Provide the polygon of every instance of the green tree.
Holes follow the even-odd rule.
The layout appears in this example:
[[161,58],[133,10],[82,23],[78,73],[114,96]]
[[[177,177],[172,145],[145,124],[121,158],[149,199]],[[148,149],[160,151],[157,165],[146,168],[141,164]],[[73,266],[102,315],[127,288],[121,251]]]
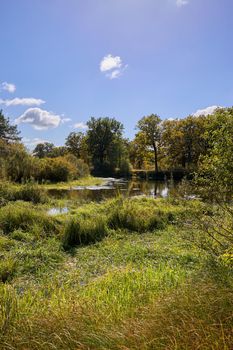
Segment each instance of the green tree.
[[68,152],[67,147],[63,146],[57,146],[59,147],[55,147],[50,151],[52,152],[49,152],[47,156],[51,158],[55,158],[65,156]]
[[88,148],[92,158],[92,162],[94,166],[94,170],[97,172],[109,172],[114,171],[114,167],[116,166],[116,153],[118,152],[117,159],[122,154],[119,150],[119,145],[123,140],[122,136],[123,130],[123,126],[120,122],[113,118],[92,118],[87,122],[88,129],[87,134],[87,140]]
[[155,172],[157,173],[158,171],[158,151],[159,145],[161,138],[161,120],[159,116],[155,114],[151,114],[153,115],[143,117],[137,124],[137,128],[140,130],[139,133],[143,133],[144,136],[146,141],[146,144],[153,149],[154,155]]
[[219,201],[231,198],[233,194],[233,116],[233,108],[218,109],[212,117],[211,115],[210,121],[207,126],[204,136],[208,145],[206,154],[202,155],[199,160],[198,179],[198,184],[206,194],[205,197],[214,199]]
[[81,132],[71,132],[66,139],[65,145],[67,148],[69,153],[73,154],[74,155],[78,158],[81,158],[82,148],[83,144],[84,134]]
[[198,162],[200,156],[205,154],[207,150],[208,146],[208,139],[204,136],[212,116],[201,116],[197,117],[189,116],[183,119],[178,119],[170,121],[168,120],[163,122],[162,127],[162,131],[161,144],[163,153],[169,167],[175,168],[180,167],[185,168],[189,170],[197,170]]
[[128,147],[129,149],[129,153],[130,161],[134,168],[135,169],[147,169],[152,163],[153,165],[153,151],[149,149],[148,148],[147,140],[144,133],[140,132],[138,133],[137,133],[134,139],[130,142]]
[[34,150],[33,149],[33,154],[35,157],[42,158],[49,157],[54,150],[55,147],[53,143],[45,142],[46,143],[41,143],[37,144]]
[[17,142],[21,140],[21,139],[19,136],[20,132],[17,129],[17,125],[10,125],[10,123],[9,118],[6,118],[3,114],[1,109],[0,112],[0,139],[8,143],[11,142]]

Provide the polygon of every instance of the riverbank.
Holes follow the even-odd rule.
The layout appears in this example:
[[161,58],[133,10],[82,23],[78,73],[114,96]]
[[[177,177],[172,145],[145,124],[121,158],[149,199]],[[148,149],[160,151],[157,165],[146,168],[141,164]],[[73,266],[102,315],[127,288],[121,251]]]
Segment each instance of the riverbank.
[[30,350],[55,349],[162,349],[203,349],[230,350],[232,345],[232,278],[229,267],[215,262],[206,251],[198,247],[198,237],[194,227],[190,226],[190,219],[195,215],[201,215],[201,204],[197,201],[183,201],[146,198],[138,198],[124,199],[120,197],[98,203],[91,203],[83,205],[73,205],[68,213],[52,216],[47,215],[47,205],[27,203],[22,201],[10,202],[0,208],[0,244],[1,250],[0,273],[1,282],[0,287],[0,349]]

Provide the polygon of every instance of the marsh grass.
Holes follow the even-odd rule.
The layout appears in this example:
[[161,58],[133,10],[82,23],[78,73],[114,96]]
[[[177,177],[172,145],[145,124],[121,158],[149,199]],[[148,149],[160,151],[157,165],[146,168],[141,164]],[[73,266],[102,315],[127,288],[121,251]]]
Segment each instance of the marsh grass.
[[48,198],[46,194],[46,191],[38,185],[34,183],[28,183],[20,185],[18,184],[13,184],[8,182],[4,182],[0,181],[0,205],[3,205],[10,201],[16,201],[21,200],[27,202],[31,202],[35,204],[42,203],[48,202]]
[[[0,309],[0,349],[23,350],[66,350],[120,350],[195,350],[231,350],[233,345],[232,328],[232,272],[229,266],[222,264],[220,270],[218,261],[211,262],[206,251],[201,249],[191,240],[185,240],[184,236],[189,234],[189,226],[184,224],[189,222],[192,211],[198,214],[198,204],[189,202],[184,208],[183,203],[143,198],[124,199],[120,197],[100,203],[91,203],[78,207],[74,204],[67,215],[51,217],[46,214],[47,205],[43,205],[20,202],[11,203],[0,208]],[[187,209],[191,214],[187,216]]]
[[1,208],[0,209],[0,230],[2,230],[3,234],[8,234],[16,230],[20,229],[23,231],[27,231],[34,230],[34,232],[38,232],[39,235],[48,234],[56,234],[57,230],[56,220],[54,218],[50,217],[43,212],[33,207],[22,202],[22,203],[18,202],[16,205],[11,203]]
[[80,218],[72,219],[68,222],[64,229],[62,241],[63,246],[65,249],[69,249],[75,246],[82,245],[86,245],[92,243],[98,242],[106,236],[108,232],[106,222],[103,217],[97,216],[99,217],[95,217],[87,219]]

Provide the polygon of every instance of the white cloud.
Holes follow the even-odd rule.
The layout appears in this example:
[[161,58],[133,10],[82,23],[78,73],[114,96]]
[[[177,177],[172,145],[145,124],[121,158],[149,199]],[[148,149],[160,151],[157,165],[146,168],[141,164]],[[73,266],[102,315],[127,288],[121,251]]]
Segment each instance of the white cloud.
[[61,119],[61,123],[63,124],[68,122],[72,120],[73,119],[65,117]]
[[55,128],[59,126],[62,121],[62,120],[61,116],[57,115],[52,112],[47,111],[39,108],[29,108],[19,117],[14,121],[18,124],[24,123],[25,124],[30,124],[34,129],[39,130],[46,130],[50,128]]
[[36,146],[37,144],[44,143],[48,142],[48,141],[43,139],[37,138],[30,139],[25,137],[25,138],[22,139],[23,143],[27,146]]
[[45,101],[41,99],[31,98],[19,98],[17,97],[13,99],[4,99],[6,100],[0,99],[0,104],[2,104],[8,107],[11,106],[15,106],[19,105],[24,106],[38,106],[45,103]]
[[122,60],[120,56],[114,56],[110,54],[106,56],[105,56],[100,63],[100,71],[106,74],[104,75],[110,79],[115,79],[120,77],[125,69],[127,68],[127,65],[123,65],[123,64]]
[[176,5],[179,7],[185,6],[185,5],[189,4],[189,0],[176,0]]
[[14,93],[16,89],[16,86],[15,85],[11,83],[3,82],[1,85],[2,89],[10,93]]
[[73,127],[77,129],[87,129],[88,128],[86,124],[82,122],[80,122],[73,125]]
[[211,107],[206,107],[208,108],[197,110],[194,114],[193,112],[193,116],[198,117],[202,115],[206,116],[209,115],[213,114],[217,108],[223,108],[220,106],[209,106]]
[[115,57],[110,54],[106,56],[105,56],[100,63],[100,68],[101,72],[105,72],[113,69],[120,68],[121,68],[122,64],[122,60],[121,59],[119,56],[115,56]]

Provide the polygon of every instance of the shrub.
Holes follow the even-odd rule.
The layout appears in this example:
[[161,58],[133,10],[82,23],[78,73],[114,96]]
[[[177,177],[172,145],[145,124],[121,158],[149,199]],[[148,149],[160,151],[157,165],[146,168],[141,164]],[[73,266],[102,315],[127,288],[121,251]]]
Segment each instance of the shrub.
[[94,217],[86,219],[81,218],[77,219],[71,219],[67,224],[64,230],[63,239],[63,247],[66,249],[79,245],[84,245],[97,242],[104,238],[107,234],[107,228],[106,221],[102,217],[98,216],[99,217]]
[[64,181],[65,182],[69,180],[72,176],[71,176],[73,169],[74,171],[72,164],[69,162],[63,157],[59,157],[57,158],[45,158],[40,160],[41,168],[36,178],[40,181],[45,180],[53,182],[60,182]]
[[73,154],[69,154],[65,156],[65,158],[66,160],[73,165],[73,169],[72,176],[73,179],[76,179],[90,175],[89,166],[85,163],[83,159],[79,159],[75,156]]

